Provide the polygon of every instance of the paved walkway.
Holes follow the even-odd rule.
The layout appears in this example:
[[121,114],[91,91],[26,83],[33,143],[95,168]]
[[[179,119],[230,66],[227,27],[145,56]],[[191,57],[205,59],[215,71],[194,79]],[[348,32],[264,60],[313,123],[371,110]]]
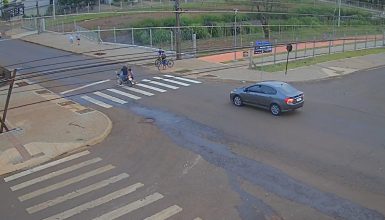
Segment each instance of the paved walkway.
[[[95,110],[87,108],[68,100],[64,99],[37,85],[18,84],[12,95],[11,109],[8,113],[7,124],[12,131],[0,135],[0,175],[6,173],[25,168],[44,162],[66,152],[75,150],[82,147],[100,142],[108,135],[111,129],[111,122],[106,115]],[[225,64],[221,63],[218,57],[234,56],[226,54],[224,55],[195,59],[195,58],[176,61],[175,66],[162,72],[170,72],[192,78],[205,78],[225,80],[232,80],[252,82],[266,80],[299,81],[314,80],[344,75],[363,69],[385,65],[384,54],[371,55],[328,62],[295,69],[289,69],[286,75],[283,71],[272,73],[252,70],[248,69],[244,62],[232,62]],[[129,61],[136,64],[149,64],[148,68],[155,68],[152,63],[156,54],[153,50],[148,48],[114,44],[98,44],[86,39],[81,39],[80,45],[71,45],[68,40],[68,36],[59,33],[47,32],[38,35],[32,32],[13,31],[13,38],[20,38],[26,41],[59,49],[115,61]],[[4,106],[6,94],[3,86],[0,95],[0,106]],[[28,105],[21,108],[16,108],[31,102],[43,102],[37,105]],[[305,45],[299,45],[300,48]]]

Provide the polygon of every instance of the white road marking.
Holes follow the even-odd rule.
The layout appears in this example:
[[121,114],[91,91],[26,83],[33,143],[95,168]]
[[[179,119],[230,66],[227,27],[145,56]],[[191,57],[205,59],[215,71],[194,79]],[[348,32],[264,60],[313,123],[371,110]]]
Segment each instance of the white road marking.
[[46,193],[59,189],[64,187],[81,181],[91,177],[108,171],[114,168],[115,167],[111,165],[107,165],[107,166],[102,167],[91,171],[66,180],[37,190],[19,197],[17,198],[21,201],[23,201],[28,200]]
[[122,88],[135,92],[148,96],[151,96],[155,94],[149,92],[134,88],[130,87],[126,87],[126,86]]
[[67,167],[61,170],[52,172],[47,174],[30,180],[16,185],[11,187],[10,187],[12,191],[20,190],[21,189],[32,185],[38,183],[55,177],[72,171],[76,170],[94,163],[98,162],[102,160],[101,158],[96,158],[76,164],[69,167]]
[[117,209],[98,217],[93,219],[94,220],[112,220],[122,216],[126,214],[130,213],[130,212],[145,206],[158,200],[163,198],[164,196],[159,193],[155,193],[153,194],[148,196],[143,199],[139,200],[138,200],[127,205]]
[[110,79],[105,80],[101,81],[100,81],[85,85],[80,87],[65,91],[59,93],[63,95],[71,92],[79,90],[92,86],[106,82],[110,81]]
[[169,82],[184,86],[189,86],[190,84],[185,83],[173,80],[161,78],[162,77],[153,77],[153,78]]
[[202,220],[202,219],[198,217],[193,220]]
[[202,83],[202,82],[194,80],[184,78],[180,77],[178,77],[170,75],[163,75],[166,77],[173,78],[189,82],[198,84],[201,83]]
[[151,216],[144,219],[145,220],[164,220],[182,211],[182,208],[176,205],[174,205],[157,213]]
[[91,152],[87,151],[83,151],[60,159],[55,161],[50,162],[46,164],[29,169],[4,178],[4,181],[7,182],[11,181],[30,174],[43,170],[47,168],[52,167],[57,165],[71,160],[76,159],[82,156],[88,155]]
[[125,173],[121,174],[99,182],[80,189],[78,189],[65,195],[57,197],[53,199],[33,206],[26,209],[29,214],[31,214],[40,211],[58,204],[77,197],[93,191],[107,186],[110,184],[117,182],[121,180],[129,177],[129,175]]
[[114,102],[115,102],[122,104],[126,104],[127,102],[118,98],[114,97],[104,93],[100,92],[94,92],[94,94],[99,96],[110,100]]
[[95,99],[85,95],[80,97],[92,103],[100,106],[105,108],[109,108],[113,107],[113,106],[103,102]]
[[179,87],[174,86],[158,82],[149,80],[148,79],[144,79],[141,81],[146,82],[147,82],[158,85],[168,88],[174,89],[178,89]]
[[139,83],[140,84],[135,84],[138,86],[154,90],[160,92],[166,92],[167,90],[162,89],[155,87]]
[[109,194],[94,200],[75,207],[71,209],[67,210],[63,212],[47,218],[43,220],[61,220],[69,218],[73,216],[89,209],[93,208],[111,201],[115,199],[119,198],[128,194],[145,185],[141,183],[136,183],[136,184],[129,186]]
[[141,97],[136,96],[125,92],[119,91],[121,90],[111,89],[106,89],[109,91],[125,96],[135,100],[141,99]]

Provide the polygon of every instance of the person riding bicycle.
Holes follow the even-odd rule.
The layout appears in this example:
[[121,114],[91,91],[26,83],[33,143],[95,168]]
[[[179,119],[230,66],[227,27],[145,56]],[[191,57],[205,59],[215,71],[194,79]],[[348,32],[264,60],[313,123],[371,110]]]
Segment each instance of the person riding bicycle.
[[130,80],[133,85],[134,83],[134,76],[133,72],[131,68],[128,68],[128,80]]
[[159,47],[158,54],[158,59],[160,59],[162,65],[165,66],[167,65],[166,62],[167,55],[166,55],[165,51],[160,48]]

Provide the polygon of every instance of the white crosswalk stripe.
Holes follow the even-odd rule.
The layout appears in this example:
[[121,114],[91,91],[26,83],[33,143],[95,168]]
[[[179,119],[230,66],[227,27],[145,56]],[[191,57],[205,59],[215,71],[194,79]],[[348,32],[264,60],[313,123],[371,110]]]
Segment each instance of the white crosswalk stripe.
[[185,83],[173,80],[161,78],[162,77],[153,77],[153,78],[169,82],[180,85],[185,86],[189,86],[190,84]]
[[146,79],[141,80],[144,82],[147,82],[153,84],[159,85],[167,88],[174,89],[178,89],[179,87],[174,86],[162,83],[159,82]]
[[29,169],[25,171],[9,176],[3,179],[5,180],[3,181],[7,182],[20,178],[39,171],[52,167],[65,162],[70,161],[89,154],[91,152],[87,151],[83,151],[60,159],[55,161],[50,162],[46,164]]
[[80,97],[90,102],[105,108],[109,108],[113,107],[113,106],[103,102],[95,99],[85,95]]
[[94,94],[99,96],[110,100],[114,102],[115,102],[122,104],[126,104],[127,102],[118,98],[114,97],[104,93],[100,92],[94,92]]
[[126,87],[122,87],[125,89],[138,93],[148,96],[152,96],[155,94],[146,91],[130,87],[124,86]]
[[145,206],[158,200],[163,198],[164,196],[159,193],[155,193],[153,194],[148,196],[141,200],[138,200],[127,205],[110,212],[103,215],[94,219],[95,220],[112,220],[118,218],[135,210]]
[[185,78],[173,76],[171,75],[164,75],[165,77],[174,78],[180,80],[189,82],[199,84],[203,82],[198,81]]
[[101,81],[100,81],[88,84],[77,88],[61,92],[60,94],[64,95],[64,94],[79,90],[92,86],[100,84],[106,82],[110,81],[110,79],[105,80]]
[[182,211],[182,208],[176,205],[174,205],[172,206],[167,208],[151,216],[144,219],[145,220],[164,220]]
[[120,95],[128,97],[135,100],[141,99],[141,97],[136,96],[129,93],[123,92],[119,90],[113,89],[107,89],[108,91],[113,92]]
[[13,191],[19,190],[37,183],[50,179],[69,172],[76,170],[89,165],[93,164],[102,160],[101,158],[96,158],[76,164],[58,171],[52,172],[43,176],[35,178],[31,180],[18,184],[9,188]]
[[77,197],[96,190],[107,186],[111,184],[119,181],[129,177],[129,175],[125,173],[121,174],[99,182],[80,189],[78,189],[72,192],[62,196],[57,197],[53,199],[33,206],[26,209],[28,213],[32,214],[33,213],[40,211],[66,201]]
[[[136,183],[136,184],[129,186],[109,194],[94,200],[75,207],[58,214],[52,216],[44,219],[45,220],[56,220],[60,219],[61,220],[69,218],[82,212],[87,210],[101,205],[126,195],[130,193],[143,186],[143,184],[141,183]],[[111,219],[113,218],[108,218]]]
[[163,92],[161,93],[168,91],[166,90],[155,87],[140,83],[136,84],[135,85],[145,88],[160,92]]
[[46,187],[37,190],[19,197],[18,197],[20,201],[25,201],[33,198],[47,193],[64,187],[81,181],[91,177],[108,171],[114,168],[115,167],[111,165],[107,165],[107,166],[102,167],[91,171],[66,180]]

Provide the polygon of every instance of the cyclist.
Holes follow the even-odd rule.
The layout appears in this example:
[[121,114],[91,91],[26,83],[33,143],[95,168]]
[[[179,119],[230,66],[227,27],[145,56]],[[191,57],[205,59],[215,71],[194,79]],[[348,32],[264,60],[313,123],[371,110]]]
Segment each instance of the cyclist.
[[160,59],[161,66],[162,64],[164,69],[167,65],[166,61],[167,57],[166,53],[165,52],[165,51],[160,48],[159,47],[158,54],[158,59]]
[[134,82],[134,76],[133,72],[131,68],[128,68],[128,80],[130,80],[132,84],[136,84]]
[[119,76],[121,81],[124,82],[128,80],[128,69],[126,65],[123,65],[123,66],[120,71]]

